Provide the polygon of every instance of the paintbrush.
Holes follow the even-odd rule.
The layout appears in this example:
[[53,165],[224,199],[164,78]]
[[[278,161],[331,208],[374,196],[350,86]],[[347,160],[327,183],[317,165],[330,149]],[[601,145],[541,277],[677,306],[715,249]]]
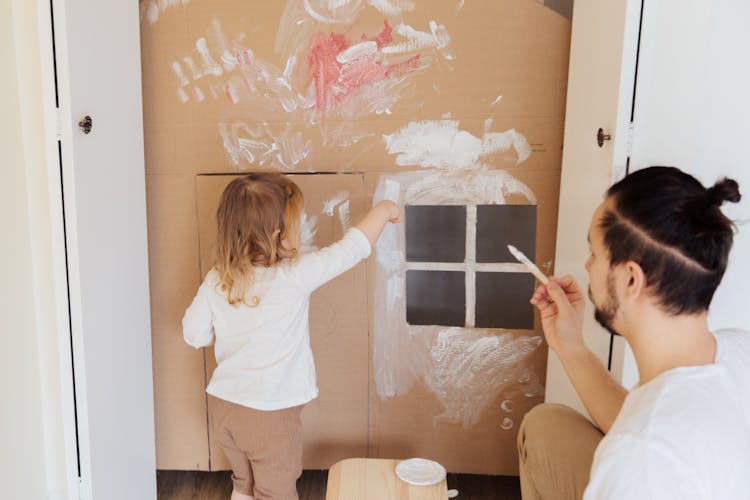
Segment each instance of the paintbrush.
[[507,245],[510,252],[518,261],[527,266],[531,273],[541,282],[546,286],[549,282],[549,278],[541,272],[539,268],[522,253],[522,252],[512,245]]

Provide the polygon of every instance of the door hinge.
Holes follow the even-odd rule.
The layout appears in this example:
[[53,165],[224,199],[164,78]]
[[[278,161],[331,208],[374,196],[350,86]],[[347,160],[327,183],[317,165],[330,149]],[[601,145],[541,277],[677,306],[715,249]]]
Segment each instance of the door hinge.
[[62,136],[61,115],[60,109],[59,107],[55,109],[55,118],[56,136],[57,140],[62,140]]

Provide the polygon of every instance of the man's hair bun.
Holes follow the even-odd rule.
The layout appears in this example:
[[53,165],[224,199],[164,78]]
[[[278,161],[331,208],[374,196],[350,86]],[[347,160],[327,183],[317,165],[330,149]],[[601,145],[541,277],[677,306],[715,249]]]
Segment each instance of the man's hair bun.
[[724,177],[719,180],[711,187],[706,190],[706,195],[708,203],[713,206],[721,206],[726,201],[735,203],[740,201],[741,196],[737,182],[732,179]]

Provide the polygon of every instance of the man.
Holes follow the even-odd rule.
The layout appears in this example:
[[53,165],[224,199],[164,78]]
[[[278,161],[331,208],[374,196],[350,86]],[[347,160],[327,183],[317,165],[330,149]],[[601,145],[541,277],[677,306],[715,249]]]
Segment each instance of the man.
[[588,235],[591,253],[586,265],[590,281],[588,294],[595,307],[597,321],[610,331],[627,339],[638,365],[639,384],[629,392],[618,384],[584,343],[581,327],[585,296],[572,277],[554,278],[536,291],[531,301],[540,311],[545,338],[560,360],[596,426],[575,411],[560,405],[539,405],[527,414],[518,435],[521,488],[524,499],[719,499],[750,498],[750,333],[737,330],[709,331],[706,311],[725,271],[735,226],[719,209],[723,201],[739,202],[740,196],[736,181],[724,178],[707,190],[693,177],[672,167],[652,167],[632,173],[611,187],[593,216]]

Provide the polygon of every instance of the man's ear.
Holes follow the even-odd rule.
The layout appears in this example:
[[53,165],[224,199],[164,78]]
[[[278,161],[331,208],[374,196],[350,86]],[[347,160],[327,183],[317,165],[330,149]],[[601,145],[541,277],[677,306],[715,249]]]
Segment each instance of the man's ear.
[[639,298],[644,296],[647,284],[645,273],[639,264],[633,261],[627,261],[623,266],[625,283],[624,292],[626,298]]

